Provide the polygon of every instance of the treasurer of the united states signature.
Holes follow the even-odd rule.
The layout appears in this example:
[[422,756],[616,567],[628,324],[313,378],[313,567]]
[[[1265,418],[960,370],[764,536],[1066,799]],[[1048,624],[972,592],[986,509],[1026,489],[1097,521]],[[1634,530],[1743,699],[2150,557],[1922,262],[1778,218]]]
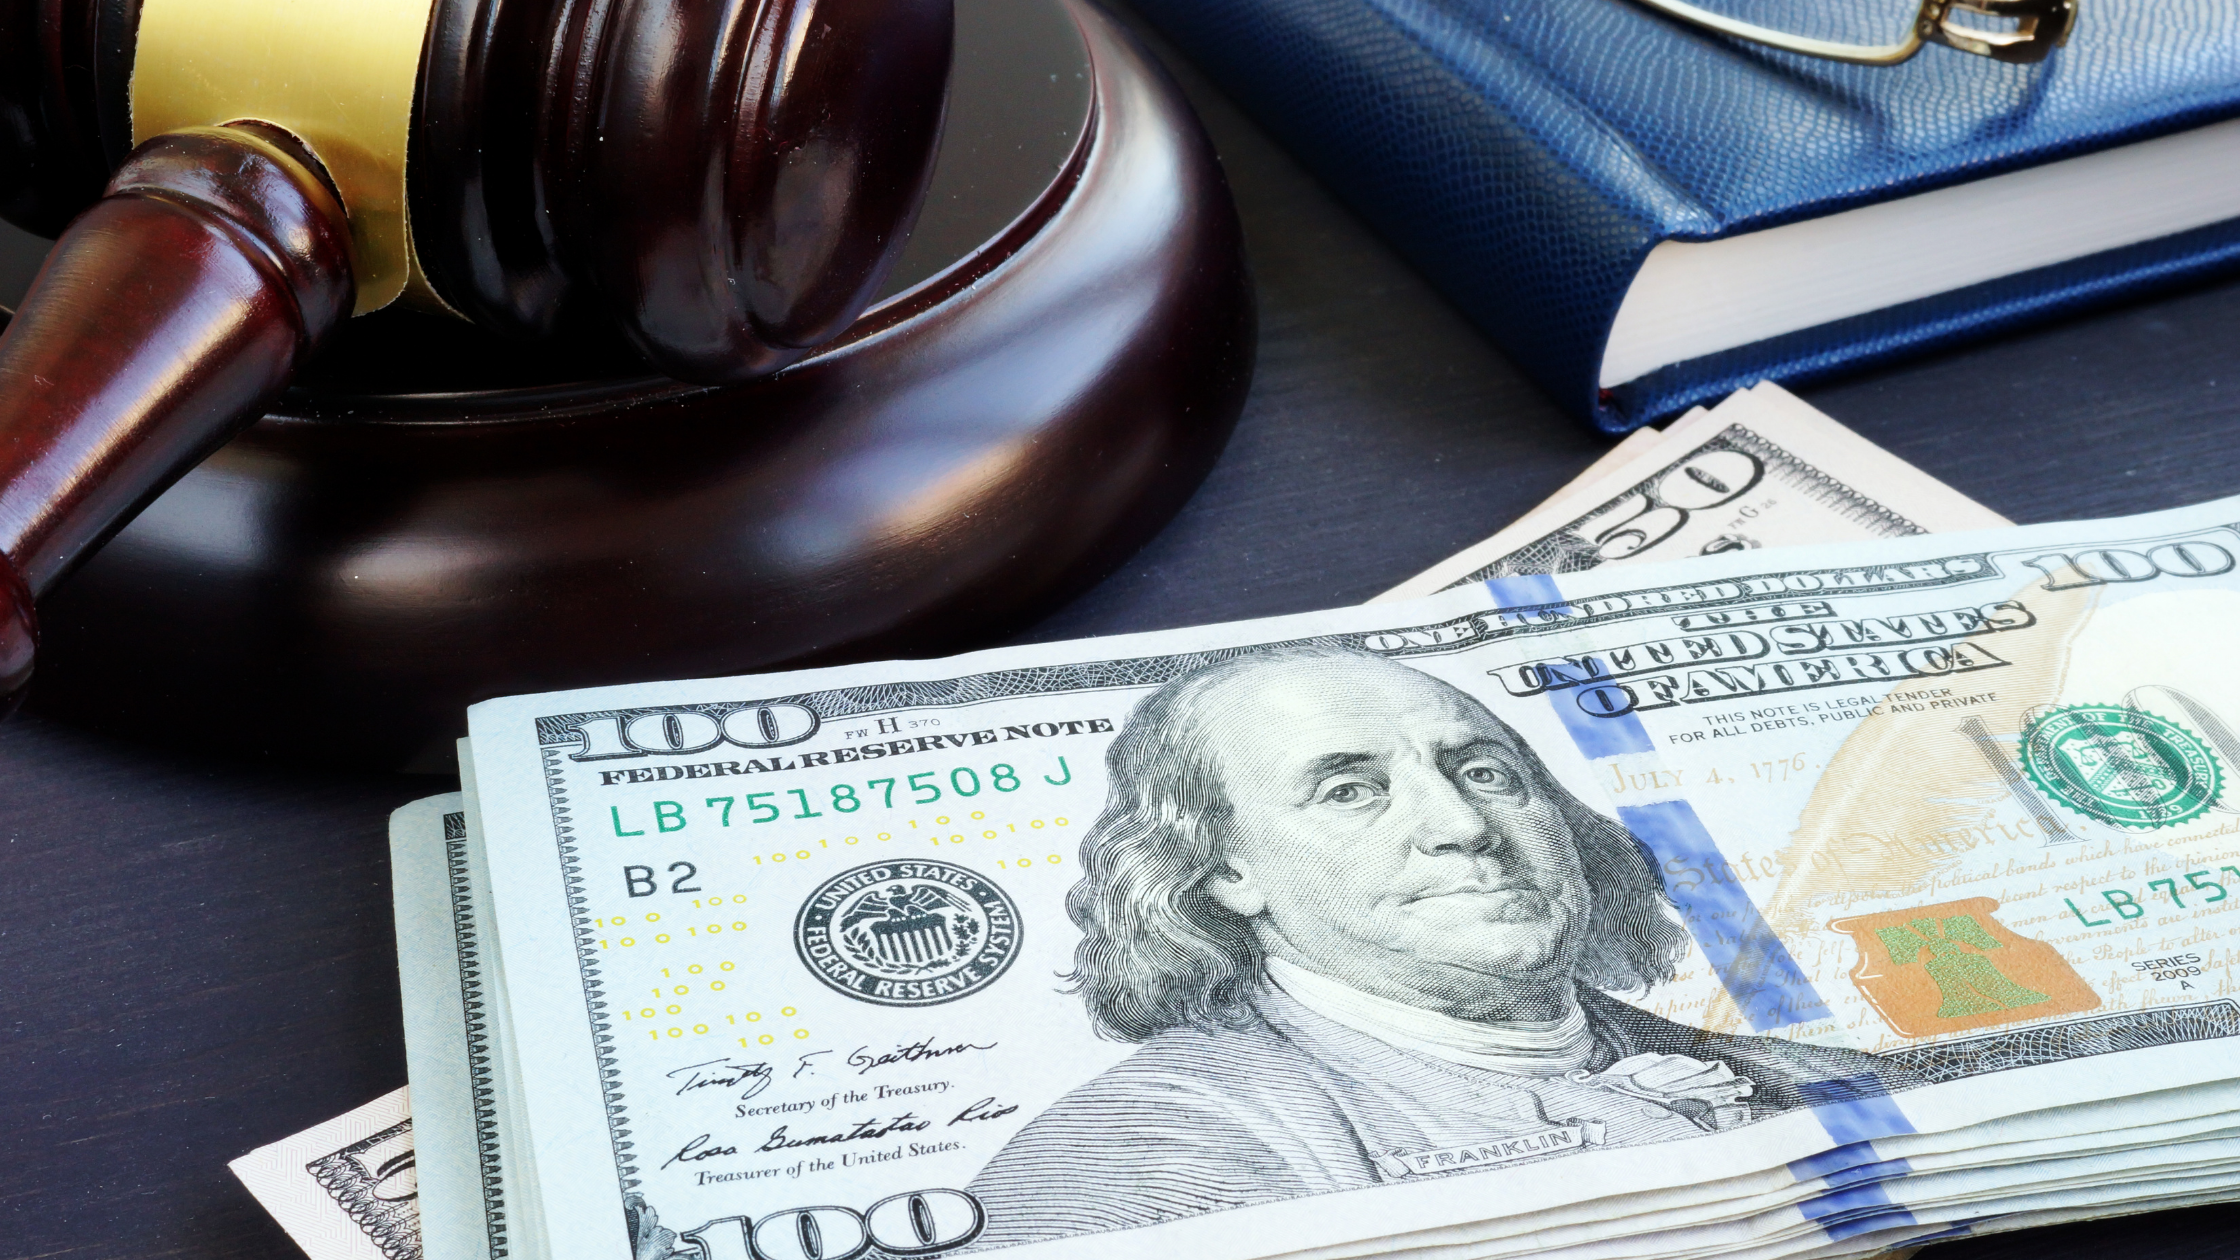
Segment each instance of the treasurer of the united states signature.
[[[894,1135],[920,1133],[935,1128],[935,1120],[906,1111],[893,1119],[869,1118],[832,1132],[793,1136],[788,1125],[780,1124],[764,1142],[752,1149],[758,1154],[812,1147],[880,1140]],[[693,1163],[740,1154],[738,1147],[717,1143],[712,1134],[704,1133],[688,1141],[662,1165],[663,1169],[677,1163]],[[942,1127],[1001,1119],[1016,1113],[1019,1107],[990,1096],[975,1101],[948,1119]]]

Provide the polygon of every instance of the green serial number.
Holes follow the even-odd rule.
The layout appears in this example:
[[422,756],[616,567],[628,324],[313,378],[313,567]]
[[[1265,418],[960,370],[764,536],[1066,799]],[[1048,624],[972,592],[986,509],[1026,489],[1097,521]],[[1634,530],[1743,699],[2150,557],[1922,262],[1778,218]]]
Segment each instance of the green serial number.
[[[2148,912],[2144,903],[2155,890],[2161,890],[2176,908],[2187,909],[2186,896],[2196,897],[2195,906],[2215,905],[2231,896],[2224,881],[2210,878],[2213,873],[2228,875],[2236,882],[2240,882],[2240,867],[2225,865],[2214,871],[2205,869],[2184,873],[2185,887],[2181,890],[2178,876],[2149,881],[2143,895],[2121,888],[2102,889],[2099,894],[2114,918],[2093,919],[2070,898],[2063,899],[2074,915],[2088,928],[2141,918]],[[2087,904],[2093,912],[2100,912],[2100,907]]]
[[[928,806],[950,796],[969,799],[987,791],[1010,794],[1025,785],[1020,773],[1010,762],[985,767],[958,766],[946,771],[926,771],[906,776],[871,779],[860,784],[847,782],[832,785],[814,799],[808,789],[798,788],[705,798],[700,807],[701,822],[723,828],[772,823],[782,819],[809,820],[835,813],[852,815],[867,808],[889,811],[901,806]],[[651,818],[640,816],[625,821],[620,806],[610,806],[610,819],[615,836],[622,838],[646,835],[648,825],[660,835],[686,830],[692,821],[687,802],[662,800],[651,802]],[[1057,775],[1041,774],[1042,781],[1052,786],[1066,786],[1073,779],[1065,756],[1057,757]]]

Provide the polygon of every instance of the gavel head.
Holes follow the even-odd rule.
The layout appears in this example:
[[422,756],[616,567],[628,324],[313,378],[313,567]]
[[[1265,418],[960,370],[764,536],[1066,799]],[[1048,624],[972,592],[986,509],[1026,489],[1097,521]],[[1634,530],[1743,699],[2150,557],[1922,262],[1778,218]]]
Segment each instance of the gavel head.
[[608,326],[659,369],[690,382],[727,385],[776,371],[838,335],[867,307],[906,240],[930,176],[944,112],[953,34],[952,0],[0,0],[0,215],[60,239],[0,345],[0,712],[29,677],[37,651],[36,602],[148,501],[265,409],[342,319],[402,300],[525,338]]
[[178,129],[250,121],[281,129],[306,150],[346,210],[358,312],[401,300],[524,338],[610,325],[660,370],[689,381],[723,385],[776,371],[838,335],[867,307],[910,232],[938,147],[953,41],[949,0],[235,0],[0,0],[0,216],[52,236],[94,200],[135,145]]

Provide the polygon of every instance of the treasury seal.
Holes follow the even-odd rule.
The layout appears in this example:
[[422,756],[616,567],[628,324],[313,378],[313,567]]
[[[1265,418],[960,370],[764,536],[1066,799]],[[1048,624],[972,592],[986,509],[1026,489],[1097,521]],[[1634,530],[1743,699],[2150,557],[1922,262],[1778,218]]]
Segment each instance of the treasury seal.
[[907,860],[859,866],[826,882],[809,896],[796,917],[795,942],[801,961],[826,985],[853,998],[882,1005],[923,1006],[952,1001],[992,984],[1017,956],[1021,928],[1015,904],[999,887],[973,871],[941,861]]
[[2051,797],[2078,813],[2101,822],[2141,830],[2181,825],[2208,811],[2221,796],[2223,771],[2209,747],[2191,731],[2154,713],[2119,705],[2077,705],[2054,710],[2032,722],[2022,737],[2022,761],[2032,780]]

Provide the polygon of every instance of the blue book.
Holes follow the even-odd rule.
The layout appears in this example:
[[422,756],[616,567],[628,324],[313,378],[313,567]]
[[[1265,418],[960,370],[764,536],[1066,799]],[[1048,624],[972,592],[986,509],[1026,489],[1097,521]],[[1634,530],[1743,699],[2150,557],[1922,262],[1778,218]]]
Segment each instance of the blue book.
[[[2038,65],[2010,65],[1935,46],[1892,68],[1847,65],[1733,41],[1620,0],[1131,0],[1459,305],[1570,411],[1616,434],[1764,379],[1799,383],[2206,275],[2240,264],[2240,5],[2228,0],[2084,0],[2069,44]],[[1850,43],[1886,43],[1903,34],[1915,0],[1696,0],[1742,20]]]

